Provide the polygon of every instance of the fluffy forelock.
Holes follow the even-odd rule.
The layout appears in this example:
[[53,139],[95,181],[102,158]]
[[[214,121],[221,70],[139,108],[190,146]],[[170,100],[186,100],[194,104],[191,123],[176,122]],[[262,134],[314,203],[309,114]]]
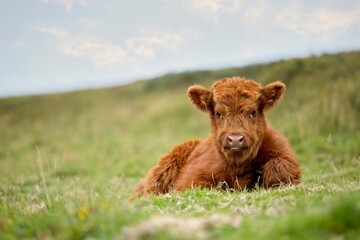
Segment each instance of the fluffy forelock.
[[215,83],[211,88],[214,98],[216,102],[226,102],[236,98],[242,98],[251,100],[255,100],[259,98],[262,87],[261,85],[251,80],[246,79],[241,77],[234,77],[232,78],[226,78]]

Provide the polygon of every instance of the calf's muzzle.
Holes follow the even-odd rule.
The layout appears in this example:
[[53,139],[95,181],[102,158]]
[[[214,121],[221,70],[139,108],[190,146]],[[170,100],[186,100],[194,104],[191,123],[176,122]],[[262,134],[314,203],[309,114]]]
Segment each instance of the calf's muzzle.
[[225,148],[231,151],[236,152],[240,151],[245,148],[245,138],[243,135],[237,134],[231,134],[226,137],[226,143]]

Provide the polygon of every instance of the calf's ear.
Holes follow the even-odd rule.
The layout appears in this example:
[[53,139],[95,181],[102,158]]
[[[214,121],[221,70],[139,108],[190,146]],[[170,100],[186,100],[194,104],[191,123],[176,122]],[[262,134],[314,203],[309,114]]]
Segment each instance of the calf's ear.
[[278,81],[277,82],[271,83],[267,85],[261,90],[261,94],[260,99],[261,105],[264,111],[265,110],[269,109],[274,106],[275,106],[282,96],[286,88],[284,84],[282,82]]
[[187,93],[192,102],[199,110],[204,111],[210,111],[211,99],[211,91],[199,85],[194,85],[189,88]]

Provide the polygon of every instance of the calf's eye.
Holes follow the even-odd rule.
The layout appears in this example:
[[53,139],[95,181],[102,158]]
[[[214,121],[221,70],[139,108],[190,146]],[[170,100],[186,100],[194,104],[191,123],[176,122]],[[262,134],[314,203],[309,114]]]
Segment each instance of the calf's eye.
[[256,117],[257,113],[256,114],[256,110],[253,110],[251,113],[251,117]]
[[215,113],[216,118],[220,119],[221,117],[222,119],[222,115],[218,112]]

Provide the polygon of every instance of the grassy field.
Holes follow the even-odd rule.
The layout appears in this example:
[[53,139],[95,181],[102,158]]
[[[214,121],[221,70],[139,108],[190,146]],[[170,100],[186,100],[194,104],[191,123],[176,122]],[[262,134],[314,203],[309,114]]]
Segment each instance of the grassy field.
[[[200,239],[359,239],[360,233],[360,52],[348,52],[237,68],[169,74],[158,78],[115,88],[38,96],[0,99],[0,239]],[[191,190],[181,193],[173,192],[163,196],[128,201],[135,184],[173,145],[191,138],[206,138],[209,133],[208,117],[194,108],[186,97],[186,88],[195,83],[209,87],[215,79],[239,75],[264,83],[281,80],[288,86],[285,96],[277,107],[268,113],[268,118],[273,125],[288,137],[302,167],[303,183],[296,187],[287,187],[271,190],[257,189],[250,192],[234,192],[214,189],[210,190]]]

